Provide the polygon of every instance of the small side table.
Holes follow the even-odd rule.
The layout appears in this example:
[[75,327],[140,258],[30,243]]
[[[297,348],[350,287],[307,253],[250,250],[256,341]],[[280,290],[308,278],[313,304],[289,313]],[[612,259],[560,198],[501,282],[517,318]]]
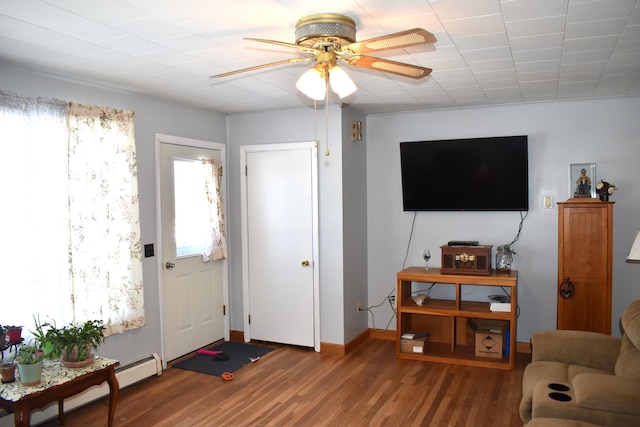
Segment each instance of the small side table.
[[67,368],[58,360],[45,360],[43,364],[42,381],[40,385],[31,387],[24,387],[17,379],[15,383],[0,384],[0,407],[14,414],[15,426],[20,427],[30,426],[30,414],[32,410],[43,407],[52,402],[58,402],[58,417],[60,424],[64,424],[64,412],[63,405],[64,399],[75,395],[92,386],[101,384],[106,381],[110,389],[110,398],[108,420],[109,427],[113,425],[117,400],[119,392],[119,387],[115,374],[115,367],[120,364],[117,360],[96,357],[95,361],[89,366],[82,368]]

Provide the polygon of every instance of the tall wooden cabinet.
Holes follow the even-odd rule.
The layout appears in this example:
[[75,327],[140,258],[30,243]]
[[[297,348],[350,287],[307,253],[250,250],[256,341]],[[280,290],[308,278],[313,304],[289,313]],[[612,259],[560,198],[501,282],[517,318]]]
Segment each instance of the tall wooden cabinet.
[[598,199],[584,198],[576,198],[559,203],[558,246],[557,328],[598,332],[607,334],[611,332],[613,210],[613,202],[603,202]]

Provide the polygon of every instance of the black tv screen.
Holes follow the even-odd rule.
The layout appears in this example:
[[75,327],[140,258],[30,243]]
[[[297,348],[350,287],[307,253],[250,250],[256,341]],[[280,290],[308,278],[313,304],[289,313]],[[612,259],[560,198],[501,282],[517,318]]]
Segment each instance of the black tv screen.
[[403,206],[404,211],[528,211],[528,140],[526,136],[515,136],[427,141],[400,142]]

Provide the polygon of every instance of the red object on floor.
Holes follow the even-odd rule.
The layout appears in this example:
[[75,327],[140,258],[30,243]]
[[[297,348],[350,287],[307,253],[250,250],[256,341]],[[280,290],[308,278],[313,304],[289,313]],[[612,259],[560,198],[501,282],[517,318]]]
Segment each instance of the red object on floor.
[[222,351],[218,351],[202,349],[198,349],[197,352],[197,354],[214,356],[215,355],[222,353]]

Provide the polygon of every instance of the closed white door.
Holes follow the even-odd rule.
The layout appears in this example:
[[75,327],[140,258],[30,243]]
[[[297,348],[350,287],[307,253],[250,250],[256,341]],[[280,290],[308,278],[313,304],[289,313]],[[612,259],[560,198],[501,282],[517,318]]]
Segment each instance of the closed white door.
[[225,334],[225,305],[223,288],[225,279],[226,260],[203,262],[202,251],[192,243],[202,231],[191,227],[196,222],[195,213],[199,211],[197,204],[191,198],[192,189],[205,188],[201,176],[193,171],[201,171],[201,159],[220,159],[221,154],[219,150],[160,143],[159,151],[161,225],[161,244],[163,319],[164,360],[169,361],[224,338]]
[[317,269],[317,151],[314,143],[300,143],[242,147],[242,166],[245,171],[243,182],[243,247],[243,265],[245,289],[245,338],[319,348]]

